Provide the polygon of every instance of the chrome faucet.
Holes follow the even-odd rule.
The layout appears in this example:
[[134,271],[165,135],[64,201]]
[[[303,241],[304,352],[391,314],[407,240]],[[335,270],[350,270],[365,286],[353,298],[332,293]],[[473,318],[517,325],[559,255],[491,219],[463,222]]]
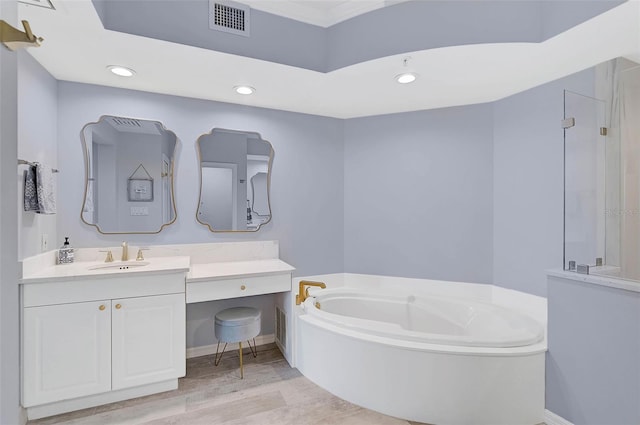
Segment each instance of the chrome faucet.
[[126,241],[125,240],[122,244],[122,254],[121,261],[128,261],[128,245]]

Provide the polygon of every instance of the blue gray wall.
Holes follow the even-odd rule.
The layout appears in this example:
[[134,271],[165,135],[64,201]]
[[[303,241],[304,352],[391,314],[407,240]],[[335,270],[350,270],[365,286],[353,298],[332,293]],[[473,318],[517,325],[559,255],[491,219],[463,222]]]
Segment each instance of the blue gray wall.
[[[83,126],[105,114],[155,120],[160,121],[180,139],[176,162],[176,185],[177,221],[157,235],[138,235],[124,236],[132,244],[158,244],[212,242],[235,240],[280,240],[281,258],[297,267],[296,275],[338,272],[343,271],[343,121],[336,119],[163,95],[74,83],[60,82],[58,86],[58,165],[61,171],[57,181],[64,190],[59,190],[57,223],[59,236],[70,236],[75,246],[102,246],[119,244],[123,235],[101,235],[79,220],[84,190],[84,164],[79,134]],[[256,233],[228,234],[213,234],[195,219],[199,192],[199,168],[195,145],[197,138],[215,127],[258,132],[273,145],[275,153],[273,168],[271,198],[273,220]]]
[[550,278],[548,292],[549,348],[546,364],[546,408],[576,425],[628,425],[640,423],[640,297],[640,293],[599,286],[558,278]]
[[[18,424],[20,419],[19,396],[20,392],[19,331],[19,294],[17,280],[18,264],[17,185],[18,106],[18,55],[0,46],[0,194],[0,288],[0,424]],[[13,0],[2,0],[0,4],[0,18],[16,26],[18,25],[17,14],[17,2]]]
[[[32,162],[36,161],[52,167],[56,167],[58,147],[57,140],[57,131],[58,115],[57,110],[58,96],[57,89],[58,83],[25,49],[17,52],[19,61],[18,90],[20,94],[18,101],[18,113],[20,117],[18,129],[18,157]],[[32,212],[25,212],[21,204],[18,208],[18,226],[21,230],[18,246],[18,254],[20,259],[37,254],[41,252],[42,235],[47,235],[48,243],[48,250],[57,248],[62,244],[57,236],[56,221],[56,215],[43,215]],[[27,166],[19,166],[18,171],[18,191],[22,195],[24,181],[22,176]],[[59,182],[54,178],[54,185]]]
[[540,2],[541,12],[541,39],[545,40],[554,36],[607,11],[623,3],[628,0],[600,0],[594,1],[588,0],[584,1],[578,0],[554,0]]
[[564,116],[563,90],[567,89],[586,95],[594,95],[595,73],[593,68],[494,102],[493,127],[493,165],[494,169],[493,184],[493,281],[497,285],[546,297],[546,269],[563,267],[564,139],[560,122]]
[[563,117],[563,93],[565,89],[588,95],[594,94],[595,72],[590,69],[489,104],[345,120],[345,271],[489,283],[546,297],[546,268],[562,268],[563,238],[563,132],[559,122]]
[[350,272],[490,283],[492,279],[493,120],[492,106],[487,104],[354,119],[345,121],[344,192],[345,231],[344,235],[345,271]]

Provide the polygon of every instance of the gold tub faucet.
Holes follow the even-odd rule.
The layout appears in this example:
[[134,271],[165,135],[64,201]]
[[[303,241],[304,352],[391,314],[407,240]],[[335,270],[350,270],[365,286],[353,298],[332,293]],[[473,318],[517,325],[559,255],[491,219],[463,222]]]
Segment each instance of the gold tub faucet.
[[[322,288],[326,288],[326,284],[322,282],[311,281],[301,280],[299,283],[299,292],[296,296],[296,305],[299,305],[304,302],[309,295],[308,293],[309,287],[313,286]],[[305,286],[307,287],[305,291]]]

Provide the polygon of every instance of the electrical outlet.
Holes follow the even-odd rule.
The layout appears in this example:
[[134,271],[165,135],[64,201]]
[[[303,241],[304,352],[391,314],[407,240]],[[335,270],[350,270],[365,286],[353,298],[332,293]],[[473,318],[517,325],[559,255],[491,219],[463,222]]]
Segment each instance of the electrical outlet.
[[42,234],[41,237],[41,252],[45,252],[48,251],[48,234]]

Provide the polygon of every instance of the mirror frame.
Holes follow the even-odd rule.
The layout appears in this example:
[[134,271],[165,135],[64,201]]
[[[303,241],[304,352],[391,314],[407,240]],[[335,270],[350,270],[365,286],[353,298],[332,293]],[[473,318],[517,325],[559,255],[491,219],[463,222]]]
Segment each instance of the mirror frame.
[[[211,233],[251,233],[258,232],[261,228],[272,220],[273,214],[270,200],[271,178],[273,161],[275,153],[273,146],[270,142],[262,138],[261,134],[257,132],[249,131],[236,130],[218,127],[214,127],[209,132],[201,134],[196,140],[196,147],[200,180],[200,191],[199,191],[197,208],[195,214],[197,222],[207,227]],[[267,183],[267,203],[269,210],[269,219],[262,223],[254,230],[217,230],[211,227],[209,223],[204,222],[199,219],[199,214],[202,197],[202,183],[203,178],[202,165],[202,156],[200,148],[200,141],[203,137],[212,135],[215,130],[237,133],[257,135],[259,139],[266,143],[270,146],[270,152],[268,164]]]
[[[126,117],[120,115],[104,114],[99,117],[97,121],[88,123],[83,126],[80,132],[80,137],[82,145],[85,165],[85,183],[83,199],[80,214],[80,218],[83,223],[95,228],[98,233],[106,235],[127,234],[158,234],[166,227],[176,222],[178,215],[175,192],[175,167],[176,157],[180,143],[180,139],[174,131],[168,129],[161,121],[153,119]],[[107,117],[120,117],[143,121],[149,121],[159,123],[166,132],[173,134],[176,140],[169,172],[170,176],[171,204],[174,211],[174,219],[167,223],[163,223],[157,231],[149,232],[145,232],[141,231],[137,232],[133,231],[123,232],[105,232],[101,230],[98,224],[88,222],[84,219],[83,214],[85,207],[86,199],[89,183],[89,155],[84,134],[85,129],[89,126],[98,124],[103,121]]]

